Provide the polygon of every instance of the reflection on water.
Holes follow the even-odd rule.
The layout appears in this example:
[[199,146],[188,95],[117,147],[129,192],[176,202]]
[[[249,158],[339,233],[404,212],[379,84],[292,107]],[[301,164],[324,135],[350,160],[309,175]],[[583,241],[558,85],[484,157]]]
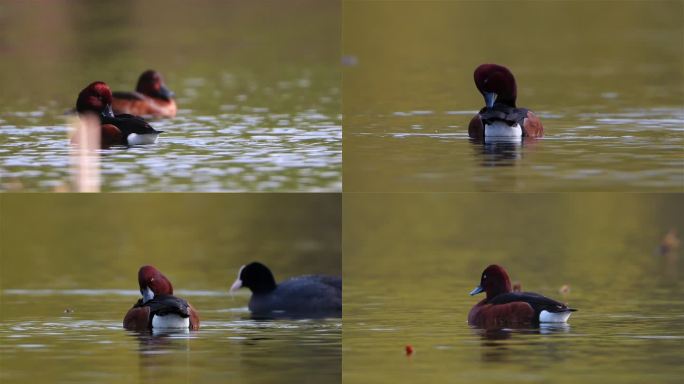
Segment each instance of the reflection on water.
[[[304,111],[294,115],[264,111],[255,114],[252,107],[228,114],[192,116],[187,112],[174,119],[153,122],[154,128],[166,131],[157,144],[132,148],[118,147],[98,151],[101,159],[103,186],[104,191],[177,191],[272,190],[339,190],[341,184],[339,172],[341,161],[341,128],[337,114],[325,116],[313,111]],[[59,189],[69,178],[69,163],[68,124],[53,126],[33,126],[28,122],[14,120],[15,125],[0,125],[0,135],[7,137],[3,159],[5,189],[11,188],[11,183],[21,183],[14,189],[47,190]]]
[[[684,202],[680,195],[595,194],[351,194],[345,196],[343,369],[346,383],[476,382],[507,383],[559,382],[563,383],[658,382],[679,382],[684,369],[681,345],[684,340],[684,312],[681,249],[670,251],[672,228],[684,228],[681,212]],[[491,262],[506,266],[512,280],[520,282],[524,290],[539,293],[578,308],[566,324],[543,324],[537,328],[485,330],[467,326],[467,313],[480,299],[467,295],[480,279],[482,269]],[[407,357],[403,348],[410,344],[415,352]],[[669,257],[659,251],[665,243],[668,249]]]
[[155,333],[141,333],[123,330],[121,320],[134,294],[123,297],[112,296],[94,289],[76,296],[73,292],[66,292],[73,311],[67,315],[60,310],[65,298],[60,291],[44,293],[27,290],[22,292],[4,290],[2,294],[4,309],[19,315],[3,316],[0,325],[0,344],[3,358],[0,378],[6,383],[25,382],[29,378],[36,380],[80,382],[119,382],[124,378],[138,382],[146,381],[183,382],[223,382],[230,380],[253,383],[311,380],[318,382],[340,382],[340,366],[341,320],[281,321],[255,321],[247,319],[249,315],[246,307],[230,307],[231,301],[226,299],[227,293],[213,292],[206,296],[203,292],[189,292],[202,315],[202,328],[198,331],[186,331]]
[[[339,53],[340,3],[311,1],[213,2],[200,7],[180,1],[154,1],[122,5],[57,0],[42,8],[20,2],[2,4],[7,39],[0,49],[8,52],[0,64],[2,72],[23,74],[5,79],[0,97],[0,171],[3,175],[0,190],[47,191],[68,189],[69,173],[68,117],[65,112],[73,107],[79,90],[94,80],[104,80],[115,90],[131,90],[143,69],[156,68],[164,74],[167,85],[176,92],[179,109],[177,118],[151,121],[153,127],[164,132],[156,145],[130,148],[114,148],[100,152],[103,191],[339,191],[341,187],[341,131]],[[49,50],[43,40],[35,41],[35,35],[51,36]]]
[[485,167],[498,166],[513,166],[517,160],[522,159],[522,147],[525,141],[532,141],[537,139],[528,139],[516,140],[492,138],[488,138],[485,140],[469,139],[473,145],[473,150],[481,156],[480,164]]
[[[496,141],[480,143],[467,137],[467,119],[462,119],[461,125],[455,126],[451,115],[445,114],[423,120],[415,117],[380,116],[378,121],[395,128],[379,133],[369,122],[365,133],[346,134],[345,140],[348,144],[345,160],[351,190],[454,191],[487,190],[501,191],[580,190],[635,190],[680,191],[684,185],[684,164],[679,154],[684,143],[682,136],[684,121],[684,109],[655,109],[601,114],[569,115],[546,117],[547,135],[540,139],[526,139],[521,143]],[[356,120],[358,124],[373,121],[371,116]]]

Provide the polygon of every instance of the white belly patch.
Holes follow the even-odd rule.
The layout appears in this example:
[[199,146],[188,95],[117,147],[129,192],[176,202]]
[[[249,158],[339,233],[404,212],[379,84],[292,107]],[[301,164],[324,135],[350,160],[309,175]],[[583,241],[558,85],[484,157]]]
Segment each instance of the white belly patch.
[[517,138],[522,137],[522,129],[520,125],[516,123],[514,126],[510,126],[506,123],[502,121],[497,121],[493,123],[485,125],[485,137],[500,137]]
[[131,133],[127,138],[128,145],[141,145],[152,144],[156,143],[159,135],[159,133],[139,134]]
[[152,320],[152,329],[176,329],[189,328],[190,324],[189,317],[184,318],[180,316],[172,314],[163,316],[159,316],[155,315]]
[[572,312],[569,311],[565,312],[549,312],[545,310],[541,310],[539,317],[539,322],[556,323],[565,323],[570,316]]

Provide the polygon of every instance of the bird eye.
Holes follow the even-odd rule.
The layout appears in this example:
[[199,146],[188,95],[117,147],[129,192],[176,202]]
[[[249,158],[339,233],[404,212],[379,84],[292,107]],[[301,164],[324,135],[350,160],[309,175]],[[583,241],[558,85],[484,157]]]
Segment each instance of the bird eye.
[[487,277],[486,273],[485,275],[482,276],[483,279],[486,279]]

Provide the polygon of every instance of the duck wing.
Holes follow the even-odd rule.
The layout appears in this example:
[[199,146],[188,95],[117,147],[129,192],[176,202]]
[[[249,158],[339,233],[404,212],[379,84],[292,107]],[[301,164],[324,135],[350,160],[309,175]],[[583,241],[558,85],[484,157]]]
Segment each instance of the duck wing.
[[118,114],[113,117],[107,116],[102,116],[101,119],[102,124],[111,124],[120,129],[125,137],[132,133],[139,134],[163,133],[163,131],[156,130],[148,123],[140,117],[128,114]]
[[522,127],[524,123],[524,120],[527,116],[528,110],[524,108],[516,108],[502,104],[496,104],[491,108],[484,108],[480,110],[479,115],[484,125],[490,124],[496,121],[503,121],[510,125],[518,124]]
[[569,308],[567,305],[544,296],[533,292],[510,292],[508,293],[500,294],[489,300],[487,303],[496,305],[501,304],[505,304],[515,302],[525,302],[531,305],[537,315],[543,310],[550,312],[563,312],[576,311],[576,309]]
[[190,307],[187,301],[183,299],[170,295],[158,295],[144,304],[150,308],[150,319],[154,315],[162,316],[170,314],[175,314],[185,318],[190,317]]

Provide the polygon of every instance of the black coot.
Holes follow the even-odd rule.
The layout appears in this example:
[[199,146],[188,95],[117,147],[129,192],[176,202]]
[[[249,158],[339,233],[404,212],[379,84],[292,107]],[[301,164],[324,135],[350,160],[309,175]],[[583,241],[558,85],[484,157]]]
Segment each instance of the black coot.
[[340,277],[321,275],[307,275],[294,277],[277,284],[274,277],[269,268],[258,262],[253,262],[241,267],[236,281],[231,288],[231,292],[245,286],[251,290],[252,296],[248,306],[253,316],[271,318],[276,317],[303,318],[342,317],[342,281]]

